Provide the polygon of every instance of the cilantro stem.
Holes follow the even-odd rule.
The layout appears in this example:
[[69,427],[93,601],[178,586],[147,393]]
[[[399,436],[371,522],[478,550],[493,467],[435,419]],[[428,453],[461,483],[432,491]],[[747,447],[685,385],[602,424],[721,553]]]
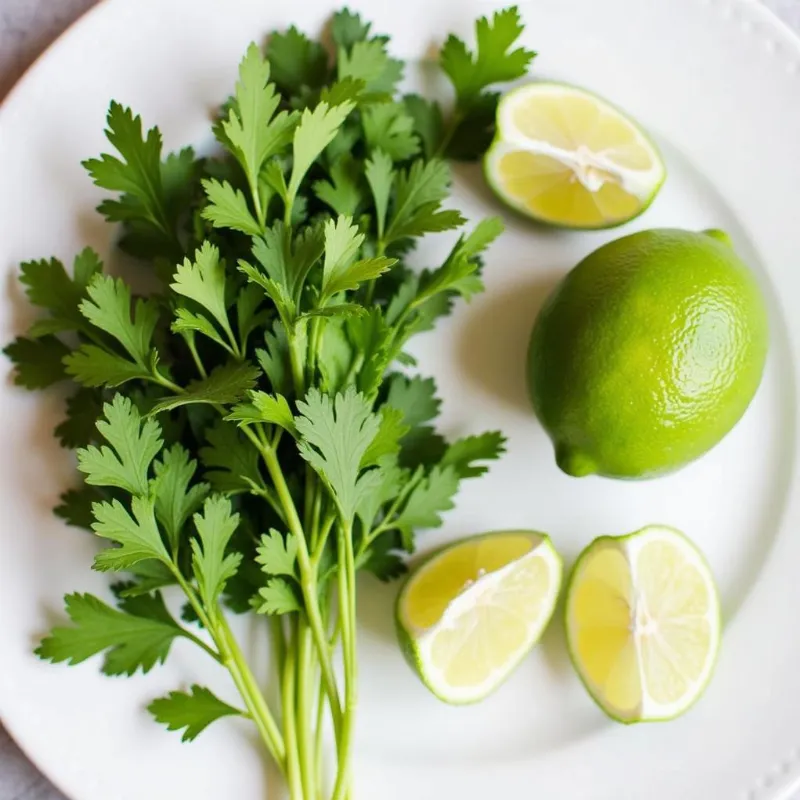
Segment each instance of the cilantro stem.
[[338,539],[339,559],[338,582],[345,682],[345,706],[339,739],[338,766],[337,775],[332,800],[346,800],[350,787],[352,751],[355,712],[357,701],[357,670],[355,632],[356,610],[355,565],[352,538],[352,522],[344,519],[339,527]]
[[317,786],[322,786],[324,778],[324,743],[323,739],[324,731],[324,721],[325,695],[321,682],[317,688],[316,711],[316,721],[314,747],[314,757],[315,759],[314,770]]
[[316,572],[310,561],[305,534],[303,527],[280,465],[274,450],[258,445],[285,514],[287,525],[297,541],[297,555],[301,578],[301,588],[308,618],[321,667],[323,681],[330,705],[335,728],[338,732],[342,718],[342,712],[325,633],[318,602]]
[[384,515],[384,520],[363,537],[358,549],[358,556],[362,555],[378,536],[392,529],[394,519],[400,507],[413,489],[417,486],[424,476],[424,472],[420,471],[410,478]]
[[292,630],[292,634],[286,657],[282,683],[282,701],[284,732],[284,739],[286,743],[286,776],[289,787],[291,800],[304,800],[304,787],[301,779],[298,744],[296,726],[296,707],[295,703],[298,649],[298,620],[294,620],[290,623]]
[[220,613],[217,617],[216,637],[226,665],[253,720],[268,750],[282,771],[286,771],[286,749],[282,735],[236,640],[231,631],[224,614]]
[[297,344],[297,338],[292,328],[289,328],[290,333],[288,334],[289,344],[289,351],[293,380],[297,397],[301,399],[305,394],[305,367],[302,361]]
[[198,637],[189,630],[184,629],[184,635],[190,640],[200,647],[215,660],[219,663],[223,665],[223,660],[221,655],[217,651],[210,647]]
[[466,115],[463,110],[457,106],[454,110],[451,116],[441,141],[433,157],[445,157],[447,150],[458,128],[464,120]]
[[168,565],[201,622],[213,639],[219,651],[219,655],[215,656],[228,670],[250,715],[257,727],[266,747],[280,768],[284,772],[286,755],[285,746],[280,731],[264,698],[230,629],[224,614],[219,608],[206,609],[193,588],[182,574],[177,564],[173,562]]
[[[376,257],[381,257],[385,255],[386,245],[383,232],[384,222],[379,219],[379,237],[376,248]],[[372,304],[377,281],[377,278],[373,278],[368,283],[366,292],[365,305],[369,306]]]
[[198,371],[202,379],[205,379],[209,376],[203,364],[196,347],[195,337],[192,335],[185,335],[184,337]]
[[314,775],[314,756],[313,749],[311,696],[312,692],[313,660],[314,651],[312,634],[301,614],[298,622],[297,645],[297,684],[296,688],[297,706],[298,749],[302,782],[304,791],[303,800],[314,800],[317,794]]
[[286,642],[282,619],[279,617],[270,617],[271,651],[272,656],[275,662],[275,669],[279,684],[282,684],[282,679],[286,655]]

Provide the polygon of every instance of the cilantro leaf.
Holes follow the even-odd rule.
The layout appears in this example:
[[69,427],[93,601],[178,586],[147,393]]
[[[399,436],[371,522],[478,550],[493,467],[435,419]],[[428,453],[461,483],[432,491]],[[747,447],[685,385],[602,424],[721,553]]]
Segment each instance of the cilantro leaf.
[[[305,280],[310,270],[322,256],[325,245],[322,228],[318,226],[310,226],[296,236],[292,236],[292,231],[279,220],[261,236],[254,240],[252,250],[254,257],[270,280],[284,289],[289,300],[293,305],[297,304]],[[248,277],[253,280],[253,274],[247,270]]]
[[256,607],[257,613],[271,615],[280,615],[302,610],[302,603],[294,586],[287,579],[280,577],[275,577],[268,580],[265,586],[261,587],[259,591],[259,597],[262,602]]
[[475,436],[468,436],[458,440],[449,445],[440,463],[442,467],[454,467],[461,478],[467,478],[478,477],[487,472],[488,466],[477,462],[496,460],[505,452],[505,439],[500,431],[492,431]]
[[409,378],[400,374],[395,374],[390,378],[386,404],[403,412],[403,421],[410,428],[401,441],[401,461],[404,465],[431,464],[438,462],[443,456],[447,446],[444,440],[428,423],[439,415],[441,402],[437,396],[435,383],[432,378],[425,379],[418,377]]
[[259,327],[268,322],[271,316],[269,311],[263,307],[263,294],[257,285],[247,284],[239,290],[236,302],[237,323],[242,352],[246,352],[249,336]]
[[102,264],[98,256],[92,249],[87,247],[75,257],[72,278],[68,275],[62,263],[57,258],[22,263],[20,280],[31,303],[49,311],[51,316],[37,320],[31,327],[29,335],[33,337],[73,330],[81,330],[85,325],[85,321],[78,308],[90,279],[102,271]]
[[110,446],[104,445],[100,448],[91,445],[78,451],[78,469],[86,475],[85,481],[90,485],[113,486],[121,488],[133,495],[144,497],[149,493],[148,471],[153,460],[162,447],[161,429],[153,419],[142,420],[138,410],[127,397],[117,394],[111,403],[103,404],[104,418],[96,422],[97,430]]
[[371,190],[375,204],[378,238],[381,242],[384,237],[389,201],[395,177],[391,157],[380,149],[376,149],[372,154],[371,160],[367,160],[365,164],[365,176]]
[[189,486],[196,472],[197,462],[189,457],[188,451],[181,444],[176,444],[163,451],[162,457],[154,462],[155,481],[154,482],[156,518],[162,526],[173,551],[176,552],[184,525],[200,506],[211,488],[204,482]]
[[143,138],[141,118],[113,100],[108,110],[106,136],[123,159],[105,153],[98,159],[87,160],[83,163],[95,184],[105,189],[125,193],[119,201],[105,201],[101,207],[102,212],[115,221],[140,217],[144,218],[165,232],[170,232],[170,224],[165,206],[161,166],[161,135],[157,128],[151,128]]
[[350,218],[341,216],[335,220],[329,220],[325,225],[325,253],[323,266],[322,295],[323,303],[327,299],[344,290],[357,288],[361,282],[377,278],[391,267],[397,261],[383,256],[354,261],[355,257],[364,241],[365,237],[352,222]]
[[368,37],[371,25],[363,21],[359,14],[344,8],[333,15],[331,22],[331,36],[335,44],[340,47],[349,48],[356,43],[364,40]]
[[380,580],[384,582],[395,580],[409,571],[401,555],[394,551],[393,536],[383,535],[377,538],[363,555],[361,561],[358,566],[372,573]]
[[55,428],[55,433],[63,447],[71,449],[85,446],[95,439],[97,434],[96,423],[103,411],[102,394],[98,391],[82,388],[66,400],[66,418]]
[[440,210],[440,204],[448,194],[450,183],[450,172],[446,163],[438,158],[427,161],[416,159],[407,170],[398,171],[396,182],[396,195],[394,211],[386,235],[387,241],[394,241],[409,236],[418,236],[428,232],[437,232],[459,227],[467,220],[456,210]]
[[30,389],[44,389],[67,378],[63,360],[70,354],[70,350],[61,340],[54,336],[43,336],[37,339],[19,337],[5,347],[3,351],[13,363],[16,371],[14,378],[15,384]]
[[314,192],[318,198],[332,208],[337,215],[353,217],[357,214],[364,202],[363,192],[360,185],[362,171],[361,166],[349,153],[344,153],[333,162],[329,171],[330,181],[318,180],[313,185]]
[[79,383],[87,387],[115,387],[132,380],[140,379],[145,380],[150,379],[155,371],[157,360],[157,351],[152,351],[149,365],[138,364],[95,345],[85,344],[63,358],[66,373],[71,376]]
[[93,511],[94,504],[103,499],[103,495],[95,488],[87,484],[77,489],[69,489],[60,496],[60,504],[54,508],[54,514],[64,520],[67,524],[87,530],[91,530],[91,526],[94,520]]
[[277,425],[290,433],[295,433],[294,416],[286,398],[282,395],[271,395],[262,391],[251,391],[250,396],[250,402],[237,405],[225,419],[231,421],[239,423],[239,425],[255,423],[265,423]]
[[505,228],[499,217],[493,217],[482,220],[469,235],[458,240],[444,264],[437,270],[423,275],[419,293],[413,303],[414,306],[419,306],[437,294],[445,292],[455,292],[468,299],[473,294],[481,289],[481,284],[475,273],[478,267],[477,257]]
[[456,91],[458,105],[463,108],[469,106],[484,88],[495,83],[512,81],[525,76],[529,64],[536,54],[523,48],[511,49],[524,30],[517,7],[513,7],[494,12],[491,22],[487,17],[480,18],[476,24],[477,52],[471,53],[463,41],[452,35],[447,40],[441,51],[440,62],[442,69],[449,77]]
[[238,513],[233,513],[230,499],[221,495],[215,495],[205,500],[202,513],[196,513],[193,518],[199,538],[192,539],[193,561],[193,569],[205,607],[209,609],[215,608],[218,600],[228,580],[235,575],[242,560],[242,553],[225,553],[231,538],[238,527],[240,518]]
[[285,328],[277,322],[272,331],[268,330],[265,333],[265,348],[256,349],[256,357],[273,390],[277,393],[285,395],[291,392],[292,386],[289,359],[289,348]]
[[[226,140],[222,143],[230,148],[245,172],[254,201],[260,205],[259,187],[259,175],[264,164],[272,156],[280,152],[291,140],[297,115],[281,111],[275,115],[281,101],[274,84],[269,83],[270,65],[263,57],[257,45],[253,43],[248,49],[239,66],[239,80],[236,85],[236,101],[229,109],[227,119],[220,124]],[[257,207],[257,217],[260,224],[264,222],[266,209]]]
[[400,441],[410,428],[404,422],[404,412],[386,405],[380,409],[380,426],[377,434],[363,455],[361,464],[362,468],[379,464],[385,457],[396,454],[400,448]]
[[251,236],[255,236],[262,232],[262,228],[251,212],[244,194],[241,190],[233,188],[228,181],[221,182],[214,179],[205,179],[202,184],[209,202],[202,210],[202,216],[217,228],[228,228],[239,231]]
[[287,205],[291,207],[299,190],[301,182],[312,164],[333,139],[346,118],[354,108],[354,104],[351,100],[332,106],[322,100],[313,111],[307,109],[303,112],[299,123],[294,133],[293,148],[293,165],[287,192]]
[[350,340],[359,352],[363,354],[363,362],[356,378],[357,388],[368,397],[372,397],[378,389],[392,356],[389,344],[394,332],[386,323],[382,310],[374,306],[368,314],[347,321],[347,329]]
[[159,594],[151,597],[146,605],[132,603],[126,611],[114,609],[92,595],[75,593],[65,596],[66,611],[73,625],[69,627],[56,627],[41,642],[35,652],[41,658],[54,663],[63,662],[78,664],[99,653],[107,650],[103,671],[106,675],[132,675],[140,668],[145,674],[157,663],[163,663],[175,638],[186,635],[182,628],[171,618]]
[[525,76],[529,65],[536,54],[522,47],[511,50],[523,31],[518,9],[513,7],[495,12],[491,20],[484,16],[476,22],[476,52],[471,52],[463,41],[451,35],[444,44],[440,56],[440,65],[453,84],[456,94],[456,108],[453,127],[448,138],[446,150],[450,157],[462,159],[475,159],[483,153],[490,143],[494,133],[496,110],[500,94],[483,90],[496,83],[512,81]]
[[228,319],[226,297],[226,275],[225,262],[220,257],[219,249],[206,240],[195,252],[193,262],[188,257],[177,268],[171,288],[177,293],[194,301],[207,310],[228,336],[229,341],[236,342]]
[[207,470],[205,477],[217,491],[229,494],[250,492],[253,488],[263,484],[263,479],[259,470],[259,455],[256,449],[241,435],[236,426],[220,420],[205,433],[207,445],[200,450],[200,458]]
[[400,513],[392,522],[392,526],[400,530],[402,534],[404,547],[409,552],[413,550],[413,531],[419,528],[425,529],[438,527],[442,524],[441,513],[454,508],[454,498],[458,490],[460,477],[455,466],[436,466],[418,482],[410,493]]
[[132,515],[116,498],[110,502],[101,502],[94,505],[93,510],[95,518],[92,529],[97,535],[117,543],[120,547],[113,547],[100,551],[95,557],[94,568],[100,571],[123,571],[141,561],[154,558],[169,563],[169,555],[162,539],[155,517],[154,502],[152,498],[133,496],[131,503]]
[[371,404],[351,386],[333,398],[321,394],[317,388],[310,389],[304,401],[298,401],[297,406],[300,413],[295,420],[295,425],[302,438],[298,446],[301,454],[327,483],[343,519],[352,519],[361,495],[372,490],[375,485],[375,475],[368,472],[361,474],[360,466],[366,453],[381,429],[381,418],[371,410]]
[[370,530],[380,509],[398,496],[403,486],[410,478],[409,471],[400,467],[394,458],[385,458],[381,462],[377,471],[380,479],[376,484],[372,492],[363,494],[359,500],[356,511],[357,516],[361,521],[366,531]]
[[159,315],[158,307],[153,301],[140,298],[136,301],[133,314],[131,312],[131,291],[122,279],[115,279],[109,276],[96,275],[89,284],[87,290],[89,297],[80,303],[80,311],[91,324],[114,337],[126,350],[138,366],[146,370],[152,361],[151,343]]
[[386,49],[387,37],[376,37],[368,40],[357,41],[350,47],[339,46],[337,62],[339,81],[348,78],[364,81],[366,91],[373,94],[391,94],[403,75],[403,62],[390,58]]
[[267,575],[276,576],[280,575],[294,577],[297,558],[298,542],[292,533],[285,536],[272,528],[269,533],[262,535],[259,547],[258,546],[256,560]]
[[419,376],[409,377],[398,373],[391,376],[389,383],[389,389],[386,400],[387,405],[402,412],[404,422],[412,430],[436,418],[440,414],[441,401],[436,395],[436,387],[433,378],[423,378]]
[[201,403],[226,405],[238,402],[253,388],[260,373],[259,369],[248,362],[230,362],[213,370],[207,378],[190,383],[184,393],[166,398],[154,404],[151,413],[156,414],[185,405]]
[[369,104],[362,109],[361,115],[365,138],[369,151],[380,150],[388,155],[395,161],[403,161],[417,154],[420,149],[420,143],[414,129],[414,120],[406,111],[405,106],[400,102]]
[[413,121],[414,129],[420,138],[424,155],[429,159],[433,158],[439,150],[444,136],[444,123],[441,108],[435,101],[430,101],[417,94],[404,95],[403,101],[407,112]]
[[213,722],[225,716],[244,716],[243,712],[223,702],[208,689],[195,684],[190,687],[189,692],[173,691],[165,697],[154,700],[148,706],[148,710],[158,722],[167,726],[170,731],[183,730],[182,742],[191,742]]
[[[169,567],[164,563],[155,559],[148,559],[131,566],[127,571],[135,577],[135,581],[118,583],[111,587],[117,597],[123,600],[128,600],[146,595],[151,595],[154,591],[177,583],[176,577]],[[130,603],[126,603],[125,609],[130,611]]]
[[175,311],[175,318],[171,325],[171,330],[182,335],[192,341],[195,333],[200,333],[232,353],[231,345],[225,339],[213,322],[205,316],[183,307],[177,307]]
[[327,321],[322,339],[318,364],[321,376],[321,385],[324,390],[330,393],[334,393],[342,389],[347,378],[356,363],[358,357],[353,345],[346,331],[352,323],[361,318],[350,318],[334,317]]
[[267,47],[267,56],[272,72],[272,79],[284,94],[293,95],[297,94],[304,88],[317,88],[326,81],[328,70],[328,56],[321,44],[312,41],[295,27],[291,26],[285,33],[276,32],[270,36]]

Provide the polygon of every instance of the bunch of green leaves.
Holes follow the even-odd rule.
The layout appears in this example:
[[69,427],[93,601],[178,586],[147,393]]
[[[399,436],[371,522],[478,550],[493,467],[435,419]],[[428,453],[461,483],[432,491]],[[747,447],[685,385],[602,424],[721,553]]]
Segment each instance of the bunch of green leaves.
[[[240,64],[238,82],[213,128],[222,151],[199,160],[190,148],[163,156],[158,128],[143,132],[140,118],[115,102],[109,107],[107,136],[116,153],[85,162],[94,183],[116,194],[98,207],[108,221],[122,223],[121,246],[150,266],[156,290],[137,297],[125,280],[108,275],[98,255],[88,249],[77,255],[71,273],[56,259],[23,263],[21,279],[31,302],[45,313],[7,349],[19,384],[34,390],[67,381],[74,389],[56,434],[65,447],[76,448],[84,485],[66,492],[56,513],[111,543],[95,558],[94,569],[120,574],[114,606],[88,594],[66,597],[71,626],[56,628],[37,651],[46,659],[76,663],[103,651],[108,674],[131,674],[163,661],[176,637],[189,638],[227,667],[246,707],[241,712],[198,685],[152,703],[155,718],[192,739],[217,717],[245,713],[253,719],[297,799],[313,785],[307,720],[301,720],[316,661],[340,746],[335,797],[343,797],[347,786],[355,667],[355,571],[365,569],[386,581],[401,574],[417,530],[437,527],[453,504],[462,479],[480,476],[503,451],[503,437],[495,431],[448,442],[433,426],[440,408],[434,380],[400,369],[414,365],[406,343],[481,289],[481,255],[503,229],[498,218],[485,219],[466,231],[462,213],[447,206],[451,174],[443,156],[474,157],[488,143],[496,98],[486,87],[522,76],[533,54],[513,47],[522,29],[515,8],[477,22],[477,51],[450,36],[440,62],[455,88],[455,106],[448,116],[437,103],[397,93],[404,65],[388,53],[388,40],[348,10],[334,15],[331,26],[332,52],[294,28],[270,36],[265,53],[252,44]],[[269,710],[228,627],[224,609],[267,615],[281,663],[283,711]],[[436,267],[413,270],[406,258],[424,236],[456,230],[448,256]],[[340,633],[344,649],[345,698],[335,677],[329,640]],[[185,598],[181,622],[170,612],[162,594],[177,585]],[[330,601],[338,593],[339,621]]]

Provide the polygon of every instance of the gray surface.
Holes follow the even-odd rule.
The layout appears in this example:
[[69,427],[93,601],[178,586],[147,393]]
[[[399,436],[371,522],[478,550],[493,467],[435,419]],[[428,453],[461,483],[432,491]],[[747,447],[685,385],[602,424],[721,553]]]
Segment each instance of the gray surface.
[[[62,31],[84,11],[95,4],[96,0],[0,0],[0,99],[4,96],[27,67]],[[0,726],[0,800],[66,800],[63,796],[49,784],[27,760]],[[796,30],[800,33],[800,0],[764,0],[768,5]],[[332,0],[332,6],[341,4]]]

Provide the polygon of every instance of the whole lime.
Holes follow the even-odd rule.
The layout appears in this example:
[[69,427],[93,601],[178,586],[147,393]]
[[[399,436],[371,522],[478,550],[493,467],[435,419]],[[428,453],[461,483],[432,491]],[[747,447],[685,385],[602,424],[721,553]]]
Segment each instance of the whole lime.
[[768,344],[767,310],[754,275],[735,253],[726,234],[720,231],[693,232],[675,229],[653,229],[626,236],[603,246],[584,259],[561,281],[538,315],[531,337],[528,364],[529,386],[534,409],[554,443],[557,463],[564,472],[577,477],[594,473],[623,479],[651,477],[678,469],[713,448],[739,421],[757,390],[763,372]]

